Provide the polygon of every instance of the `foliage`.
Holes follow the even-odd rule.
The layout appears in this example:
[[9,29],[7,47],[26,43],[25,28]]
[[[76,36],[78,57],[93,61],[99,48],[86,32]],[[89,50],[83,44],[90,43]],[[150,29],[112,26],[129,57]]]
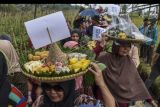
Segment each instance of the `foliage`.
[[0,11],[3,12],[17,12],[19,10],[17,9],[15,4],[0,4]]
[[[24,22],[28,21],[33,19],[34,15],[34,11],[30,10],[32,11],[25,11],[27,12],[22,11],[16,12],[8,11],[4,11],[0,12],[1,19],[0,22],[0,30],[1,34],[8,34],[10,35],[12,39],[12,43],[18,54],[20,58],[20,64],[23,65],[27,60],[27,56],[28,54],[33,52],[33,49],[29,48],[28,45],[28,35],[26,31],[26,29],[24,25]],[[63,12],[66,19],[70,19],[72,21],[77,13],[79,11],[74,9],[75,10],[69,11],[71,10],[64,10]],[[44,10],[47,12],[42,12],[40,8],[37,9],[37,14],[36,16],[38,17],[50,14],[51,13],[53,13],[53,11],[48,10]],[[18,5],[17,7],[20,8],[22,8],[26,6],[26,5]],[[11,6],[11,4],[7,4],[9,5],[3,5],[6,6]],[[32,4],[28,4],[27,6],[29,6]],[[4,6],[0,5],[0,8]],[[13,4],[14,6],[16,5],[14,4]],[[61,7],[63,7],[62,5]]]
[[[150,65],[146,64],[142,61],[141,62],[138,68],[138,71],[140,75],[144,82],[146,79],[147,79],[151,72],[151,68]],[[159,97],[160,95],[160,84],[159,86],[160,82],[160,77],[158,77],[154,82],[152,86],[151,86],[153,93],[155,96],[155,97]]]

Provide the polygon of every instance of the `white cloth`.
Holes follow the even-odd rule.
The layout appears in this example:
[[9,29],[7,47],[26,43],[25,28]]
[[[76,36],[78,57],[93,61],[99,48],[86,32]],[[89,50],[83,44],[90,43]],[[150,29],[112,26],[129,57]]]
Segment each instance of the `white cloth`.
[[9,69],[8,72],[8,74],[11,74],[17,72],[21,72],[22,69],[21,68],[19,62],[19,58],[15,49],[11,43],[10,41],[6,40],[0,40],[0,51],[4,53],[7,58],[8,62],[7,60]]
[[138,51],[138,49],[134,44],[133,46],[132,44],[131,49],[129,53],[129,55],[132,59],[136,66],[137,68],[139,66],[140,62]]

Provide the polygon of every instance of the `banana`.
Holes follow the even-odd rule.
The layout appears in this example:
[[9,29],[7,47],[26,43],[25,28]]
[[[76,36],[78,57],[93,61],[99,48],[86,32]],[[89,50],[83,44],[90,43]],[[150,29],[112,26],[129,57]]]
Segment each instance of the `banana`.
[[69,64],[74,64],[78,62],[78,58],[73,58],[69,59]]

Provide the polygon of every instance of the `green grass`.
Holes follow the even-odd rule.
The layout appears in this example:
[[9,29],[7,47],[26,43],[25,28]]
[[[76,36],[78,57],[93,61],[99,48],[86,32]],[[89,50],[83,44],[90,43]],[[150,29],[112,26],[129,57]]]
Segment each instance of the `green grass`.
[[[24,23],[25,22],[34,19],[34,12],[32,11],[28,11],[30,12],[22,12],[12,13],[0,12],[0,18],[1,16],[0,25],[0,34],[9,34],[12,39],[12,43],[16,50],[20,58],[20,63],[23,65],[27,60],[27,54],[33,51],[28,47],[28,35],[25,28]],[[78,10],[64,10],[63,12],[66,19],[70,20],[72,22],[77,14]],[[39,17],[50,14],[53,12],[47,11],[42,13],[39,9],[37,12],[37,17]]]

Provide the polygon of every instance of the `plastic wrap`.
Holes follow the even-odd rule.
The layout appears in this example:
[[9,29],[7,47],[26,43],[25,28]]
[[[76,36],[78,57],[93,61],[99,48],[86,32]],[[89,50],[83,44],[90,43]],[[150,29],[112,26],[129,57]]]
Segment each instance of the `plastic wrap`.
[[125,33],[127,38],[134,39],[143,40],[147,42],[151,41],[153,40],[149,38],[142,34],[136,26],[131,20],[128,14],[124,14],[122,15],[116,16],[112,16],[112,22],[110,26],[108,27],[107,32],[111,34],[111,36],[119,36],[117,35],[121,32],[124,32]]

